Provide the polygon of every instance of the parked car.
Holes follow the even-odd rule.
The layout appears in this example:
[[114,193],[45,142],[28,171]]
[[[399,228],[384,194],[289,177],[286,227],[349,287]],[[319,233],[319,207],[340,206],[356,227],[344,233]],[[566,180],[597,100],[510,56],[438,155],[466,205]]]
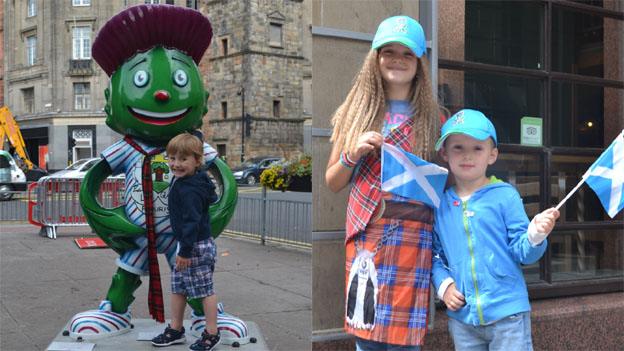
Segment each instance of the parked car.
[[261,157],[256,157],[249,159],[239,166],[233,169],[233,173],[234,177],[238,183],[245,184],[253,185],[257,184],[260,177],[260,174],[272,164],[281,160],[281,158],[273,156],[263,156]]
[[[82,159],[78,160],[71,165],[62,170],[56,172],[49,175],[50,178],[60,178],[77,179],[84,178],[88,170],[92,168],[101,158],[97,157],[93,158]],[[111,177],[115,179],[120,178],[124,178],[123,174]]]
[[73,179],[78,178],[83,178],[88,170],[96,164],[101,158],[88,158],[78,160],[69,166],[62,170],[56,172],[49,175],[49,177],[54,178],[69,178]]

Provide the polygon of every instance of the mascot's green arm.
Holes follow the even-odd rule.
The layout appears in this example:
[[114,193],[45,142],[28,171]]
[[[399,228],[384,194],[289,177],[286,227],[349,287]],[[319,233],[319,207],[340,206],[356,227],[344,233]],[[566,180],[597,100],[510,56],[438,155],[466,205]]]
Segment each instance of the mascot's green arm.
[[223,160],[217,157],[208,168],[211,169],[220,175],[223,186],[223,192],[221,198],[209,207],[210,220],[211,224],[211,234],[215,239],[220,234],[227,225],[234,213],[236,206],[238,194],[237,187],[234,177],[230,169]]
[[107,162],[102,159],[95,164],[86,174],[81,186],[79,200],[86,218],[90,226],[103,241],[120,255],[125,251],[136,247],[133,241],[135,237],[145,234],[145,229],[129,221],[125,213],[125,206],[121,206],[111,209],[102,207],[98,202],[96,197],[102,183],[112,172]]

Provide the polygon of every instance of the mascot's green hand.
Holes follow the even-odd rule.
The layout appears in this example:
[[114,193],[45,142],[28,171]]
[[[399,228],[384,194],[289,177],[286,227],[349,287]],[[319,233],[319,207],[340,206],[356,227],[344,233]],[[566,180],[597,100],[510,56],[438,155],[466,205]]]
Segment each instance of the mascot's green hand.
[[127,250],[136,248],[134,242],[134,238],[145,234],[145,229],[129,221],[125,213],[125,206],[110,209],[102,207],[98,202],[96,198],[101,184],[112,172],[108,164],[105,160],[101,160],[86,173],[80,191],[80,202],[86,218],[90,226],[103,241],[120,255]]
[[210,220],[211,224],[211,234],[215,239],[220,234],[227,225],[234,213],[236,207],[238,192],[236,183],[233,175],[229,167],[218,156],[211,165],[208,170],[213,179],[218,184],[214,184],[221,189],[222,193],[218,200],[209,207]]

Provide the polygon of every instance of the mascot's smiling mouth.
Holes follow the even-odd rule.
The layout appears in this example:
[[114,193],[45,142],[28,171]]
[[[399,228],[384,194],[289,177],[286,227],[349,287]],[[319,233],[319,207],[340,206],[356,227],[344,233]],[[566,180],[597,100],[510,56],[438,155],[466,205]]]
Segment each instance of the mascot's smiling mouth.
[[128,109],[136,118],[145,123],[156,125],[167,125],[172,124],[183,118],[191,109],[190,107],[170,112],[155,112],[136,108],[128,107]]

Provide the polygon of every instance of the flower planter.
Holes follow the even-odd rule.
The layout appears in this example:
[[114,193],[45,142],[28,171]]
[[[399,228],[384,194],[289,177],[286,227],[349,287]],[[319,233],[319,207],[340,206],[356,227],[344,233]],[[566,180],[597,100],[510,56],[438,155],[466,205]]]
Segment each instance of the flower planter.
[[291,181],[288,187],[288,191],[303,192],[311,192],[312,190],[311,177],[310,175],[306,176],[293,176],[291,177]]

